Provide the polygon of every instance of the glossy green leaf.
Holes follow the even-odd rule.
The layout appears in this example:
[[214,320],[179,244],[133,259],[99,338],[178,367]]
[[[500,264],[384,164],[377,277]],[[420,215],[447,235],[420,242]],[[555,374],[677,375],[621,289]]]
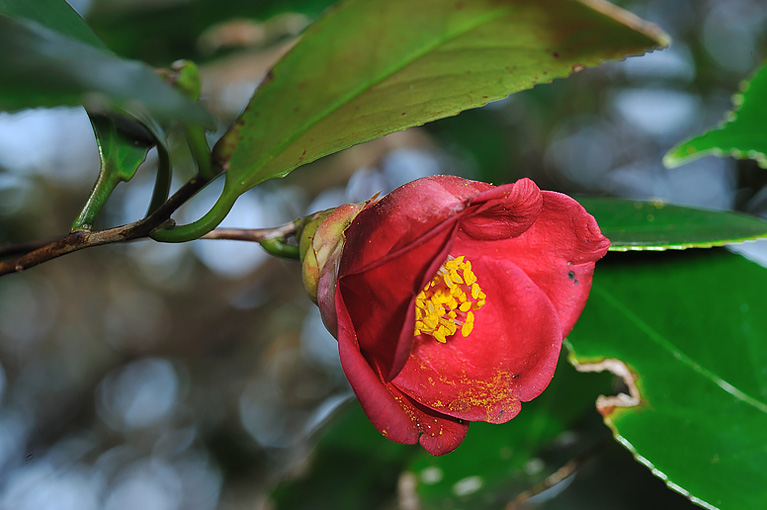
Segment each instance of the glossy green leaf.
[[0,109],[13,111],[25,108],[67,105],[83,105],[91,111],[115,110],[130,112],[135,117],[142,113],[159,119],[184,121],[197,124],[214,125],[211,116],[203,109],[169,86],[149,68],[139,62],[123,60],[107,51],[56,32],[32,20],[20,18],[16,19],[0,15],[0,66],[3,70],[3,79],[0,83]]
[[667,44],[668,38],[662,31],[601,0],[505,0],[480,0],[457,2],[453,0],[347,0],[338,5],[307,30],[300,41],[270,72],[237,123],[219,144],[218,162],[227,169],[225,185],[219,201],[208,214],[194,225],[177,228],[173,241],[188,240],[210,231],[222,220],[240,194],[266,180],[287,175],[291,170],[331,153],[386,134],[458,113],[590,66],[644,52]]
[[138,126],[132,122],[124,124],[120,122],[123,118],[112,116],[91,116],[91,122],[95,130],[100,153],[109,174],[123,182],[129,181],[135,174],[140,164],[144,161],[147,152],[155,143],[153,135],[146,130],[133,132]]
[[[500,508],[518,494],[539,482],[568,459],[546,469],[539,457],[541,450],[570,428],[587,411],[591,411],[595,396],[610,389],[612,377],[592,378],[579,374],[562,359],[551,383],[541,396],[523,406],[519,415],[505,424],[499,425],[477,422],[470,425],[467,437],[458,449],[447,455],[438,458],[421,451],[408,467],[415,483],[415,491],[422,508],[438,510],[456,508],[493,509]],[[589,445],[580,445],[581,453]]]
[[70,229],[74,230],[91,230],[96,217],[115,188],[121,182],[126,182],[132,179],[141,163],[145,160],[148,152],[155,144],[154,137],[147,131],[130,133],[130,131],[141,127],[128,119],[124,119],[123,125],[119,125],[122,118],[114,116],[100,115],[91,115],[90,119],[96,136],[101,164],[98,178],[83,208]]
[[671,149],[662,160],[666,166],[672,168],[708,155],[727,156],[743,159],[747,158],[755,160],[762,168],[767,168],[767,129],[764,122],[767,117],[767,63],[761,68],[750,81],[742,82],[741,93],[734,96],[733,101],[735,109],[728,113],[724,123],[719,127],[685,141]]
[[610,198],[581,198],[577,199],[597,221],[604,235],[610,239],[612,251],[681,249],[692,248],[705,248],[723,245],[729,243],[751,240],[767,236],[767,220],[734,212],[709,210],[672,205],[659,201],[638,201]]
[[710,508],[747,510],[767,508],[767,486],[764,482],[767,459],[767,302],[763,296],[767,285],[767,270],[734,254],[716,249],[683,253],[615,255],[598,265],[589,302],[568,340],[572,359],[583,370],[609,369],[623,375],[633,396],[599,400],[598,407],[618,440],[673,489]]

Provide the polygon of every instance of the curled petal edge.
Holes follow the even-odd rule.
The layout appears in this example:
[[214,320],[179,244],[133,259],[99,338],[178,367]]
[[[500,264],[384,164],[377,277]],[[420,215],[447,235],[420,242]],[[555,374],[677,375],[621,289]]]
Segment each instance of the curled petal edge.
[[414,444],[418,442],[431,454],[437,456],[446,454],[458,447],[466,436],[469,423],[442,414],[417,404],[389,384],[385,384],[368,363],[360,351],[353,332],[349,330],[350,319],[341,300],[337,298],[341,302],[338,307],[339,313],[338,330],[339,352],[343,370],[368,418],[381,434],[393,441],[404,444]]

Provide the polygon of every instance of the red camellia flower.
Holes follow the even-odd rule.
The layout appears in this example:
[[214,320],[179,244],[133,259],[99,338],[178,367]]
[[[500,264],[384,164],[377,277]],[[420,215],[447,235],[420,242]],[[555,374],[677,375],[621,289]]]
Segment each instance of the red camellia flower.
[[398,443],[419,443],[434,456],[450,452],[464,440],[470,421],[507,422],[520,412],[521,403],[537,397],[552,380],[563,338],[570,332],[587,301],[595,262],[607,252],[609,244],[594,220],[576,201],[560,193],[541,191],[529,178],[499,187],[451,176],[435,176],[414,181],[375,201],[357,205],[349,204],[315,217],[312,228],[305,228],[301,240],[305,284],[311,295],[316,296],[325,325],[337,337],[342,367],[368,418],[383,435]]

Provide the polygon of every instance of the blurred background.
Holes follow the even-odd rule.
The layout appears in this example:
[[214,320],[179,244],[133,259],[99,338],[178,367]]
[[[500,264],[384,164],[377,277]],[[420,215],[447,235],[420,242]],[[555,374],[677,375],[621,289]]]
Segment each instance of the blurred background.
[[[360,435],[361,455],[335,459],[359,467],[376,460],[363,451],[370,445],[388,444],[359,414],[341,370],[333,338],[324,330],[315,307],[303,293],[298,262],[270,258],[258,245],[232,241],[197,241],[175,246],[146,241],[86,250],[0,280],[0,509],[61,510],[228,510],[272,508],[339,508],[305,482],[320,476],[330,495],[351,489],[340,479],[349,467],[329,462],[320,474],[315,458],[333,459],[332,447],[314,448],[340,422],[349,438]],[[274,226],[314,211],[366,198],[425,175],[448,173],[499,184],[530,176],[543,188],[567,193],[661,199],[681,204],[767,215],[767,175],[752,162],[709,157],[670,171],[661,166],[662,155],[679,140],[720,123],[731,104],[731,96],[767,55],[767,7],[762,0],[648,0],[617,3],[666,30],[674,39],[670,49],[576,74],[445,120],[373,141],[321,160],[242,196],[223,226],[248,228]],[[70,0],[114,52],[164,68],[180,57],[200,63],[203,80],[203,102],[220,120],[220,134],[239,113],[270,66],[332,0]],[[82,108],[0,113],[0,245],[42,240],[65,234],[99,171],[97,148],[88,119]],[[669,490],[614,443],[569,483],[527,504],[531,508],[680,508],[689,503]],[[537,454],[519,468],[525,477],[508,497],[525,490],[546,467],[560,465],[609,433],[590,403],[552,451]],[[107,227],[137,220],[146,212],[154,179],[154,152],[132,181],[118,188],[96,227]],[[373,471],[367,508],[410,508],[402,465],[385,456]],[[198,218],[218,195],[215,183],[176,215],[182,222]],[[192,163],[178,143],[176,186],[192,173]],[[457,509],[473,490],[470,482],[453,487],[452,502]],[[402,447],[403,457],[418,449]]]

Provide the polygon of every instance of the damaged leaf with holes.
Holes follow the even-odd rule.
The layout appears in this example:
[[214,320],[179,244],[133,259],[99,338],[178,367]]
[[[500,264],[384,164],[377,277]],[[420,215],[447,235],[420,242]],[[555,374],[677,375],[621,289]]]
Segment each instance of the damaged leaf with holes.
[[767,270],[739,256],[726,251],[637,255],[621,255],[621,260],[604,261],[594,279],[590,300],[577,326],[568,338],[571,359],[584,371],[607,368],[625,378],[632,395],[600,399],[599,405],[605,421],[621,444],[672,488],[707,508],[762,509],[767,498],[764,467],[767,463],[767,348],[764,337],[767,326],[767,306],[763,297],[767,282]]

